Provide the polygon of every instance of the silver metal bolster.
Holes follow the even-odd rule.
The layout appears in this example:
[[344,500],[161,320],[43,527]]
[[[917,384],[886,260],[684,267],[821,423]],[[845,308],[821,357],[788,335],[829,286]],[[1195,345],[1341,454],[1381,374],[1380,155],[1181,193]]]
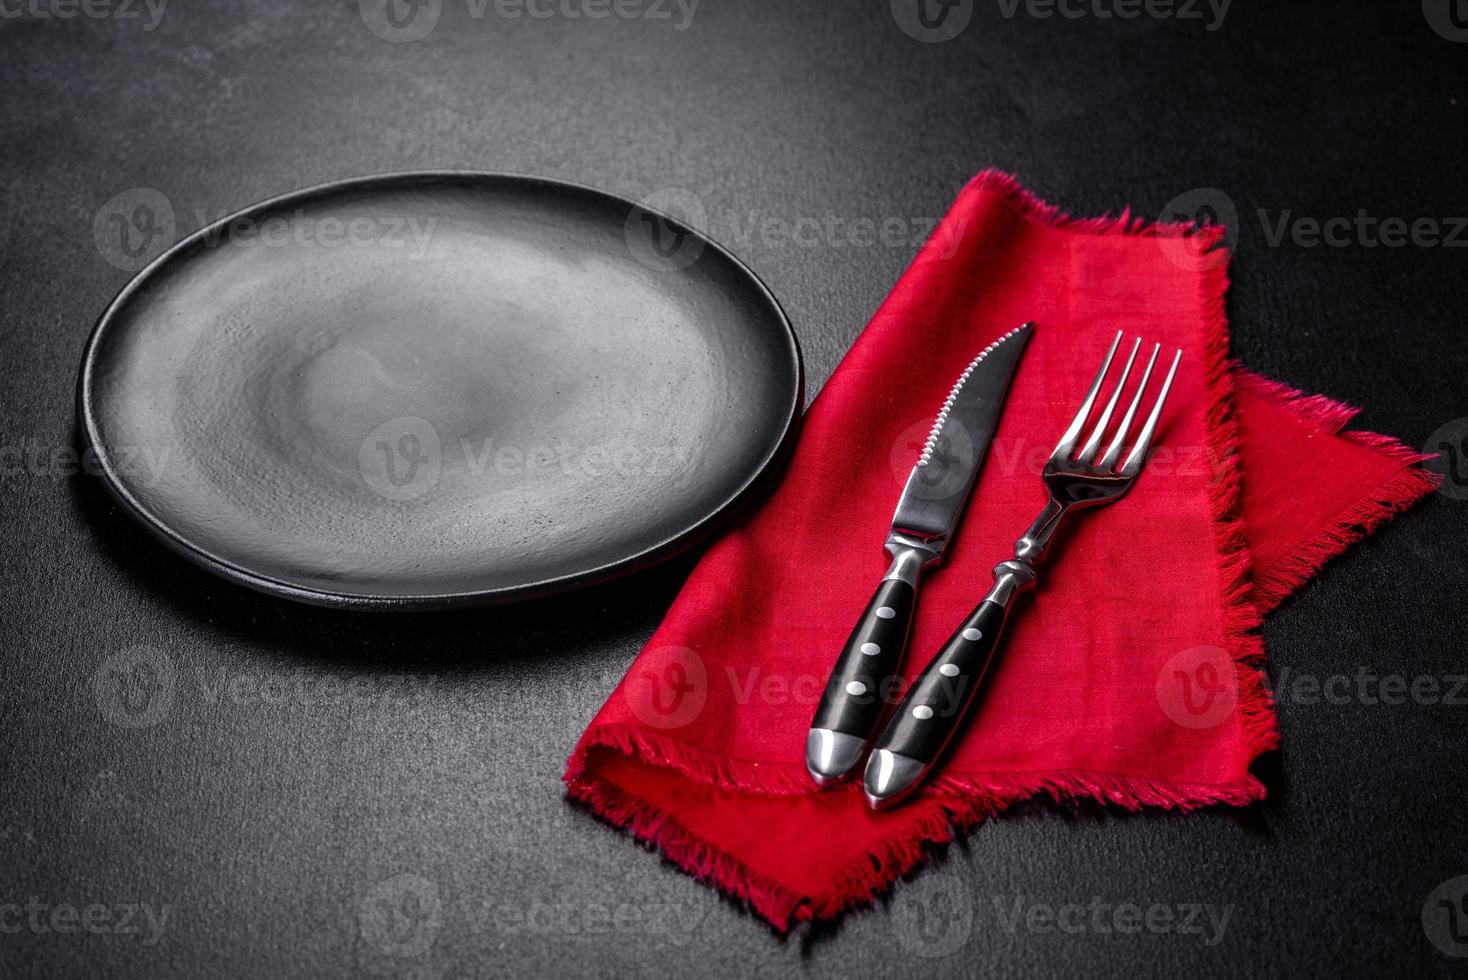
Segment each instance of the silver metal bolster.
[[1015,557],[1000,563],[993,569],[994,585],[984,599],[1007,607],[1015,595],[1033,587],[1037,577],[1036,568],[1067,511],[1067,506],[1051,498],[1041,514],[1015,545]]
[[1014,559],[1003,562],[996,566],[993,573],[995,584],[985,597],[985,601],[990,601],[1006,607],[1015,595],[1034,586],[1037,576],[1034,568],[1021,560]]
[[888,537],[885,548],[893,561],[882,581],[897,580],[903,581],[916,588],[922,568],[937,561],[940,556],[944,542],[940,539],[928,540],[895,533]]

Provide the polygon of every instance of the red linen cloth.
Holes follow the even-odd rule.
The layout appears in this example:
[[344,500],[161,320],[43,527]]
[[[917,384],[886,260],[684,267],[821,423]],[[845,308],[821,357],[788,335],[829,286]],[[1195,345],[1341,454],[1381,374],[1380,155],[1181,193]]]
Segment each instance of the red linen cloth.
[[[884,889],[923,858],[924,849],[1019,800],[1044,792],[1132,808],[1247,804],[1265,794],[1249,765],[1278,741],[1257,628],[1262,615],[1352,541],[1433,488],[1416,455],[1382,437],[1340,432],[1352,411],[1251,375],[1228,361],[1222,229],[1149,225],[1131,217],[1075,221],[1034,200],[1007,176],[989,171],[972,180],[815,401],[784,479],[763,507],[709,548],[653,637],[581,739],[567,766],[569,794],[660,847],[674,862],[748,902],[778,928],[831,915]],[[991,574],[1045,501],[1038,474],[1117,329],[1184,354],[1151,461],[1127,499],[1077,518],[1062,534],[1034,593],[1021,599],[972,721],[937,778],[909,803],[885,814],[869,813],[857,784],[817,790],[804,771],[805,733],[833,662],[888,561],[881,548],[896,501],[928,426],[959,371],[989,342],[1027,319],[1036,324],[971,504],[944,563],[924,580],[906,671],[909,680],[989,588]]]

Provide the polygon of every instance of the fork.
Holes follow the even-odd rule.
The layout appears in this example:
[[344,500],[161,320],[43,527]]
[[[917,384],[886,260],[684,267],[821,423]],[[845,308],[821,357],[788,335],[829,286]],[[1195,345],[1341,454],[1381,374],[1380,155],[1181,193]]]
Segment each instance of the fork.
[[1142,343],[1138,337],[1115,385],[1088,437],[1077,452],[1077,444],[1099,396],[1123,336],[1118,331],[1080,407],[1043,468],[1042,481],[1049,497],[1039,516],[1016,543],[1014,556],[993,568],[993,587],[917,678],[875,744],[863,778],[869,806],[880,811],[898,803],[922,783],[959,729],[996,651],[1015,597],[1035,586],[1037,568],[1059,528],[1070,513],[1102,506],[1122,498],[1137,481],[1181,358],[1179,349],[1133,446],[1122,463],[1123,448],[1156,364],[1161,344],[1155,345],[1134,395],[1103,455],[1096,457]]

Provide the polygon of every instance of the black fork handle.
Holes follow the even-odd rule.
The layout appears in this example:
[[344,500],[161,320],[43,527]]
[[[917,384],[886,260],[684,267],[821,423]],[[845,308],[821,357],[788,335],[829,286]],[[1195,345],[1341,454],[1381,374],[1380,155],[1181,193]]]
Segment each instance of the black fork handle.
[[[883,805],[895,802],[923,781],[962,726],[998,649],[1009,614],[1008,606],[985,598],[962,623],[916,679],[875,744],[872,767],[895,767],[889,778],[899,777],[895,792],[882,787],[877,796]],[[872,777],[882,773],[868,773],[870,795]]]
[[1052,498],[1016,545],[1015,556],[994,567],[994,586],[927,665],[907,693],[876,742],[863,777],[869,806],[880,811],[901,802],[923,782],[962,726],[997,651],[1015,598],[1035,585],[1037,563],[1042,559],[1052,538],[1073,506]]

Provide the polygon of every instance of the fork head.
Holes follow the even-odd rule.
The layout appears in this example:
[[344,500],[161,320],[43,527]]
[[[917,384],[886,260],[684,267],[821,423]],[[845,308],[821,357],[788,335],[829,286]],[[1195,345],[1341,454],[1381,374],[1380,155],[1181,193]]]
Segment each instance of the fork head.
[[1122,332],[1117,333],[1078,411],[1045,465],[1041,476],[1053,500],[1067,508],[1100,506],[1120,498],[1131,488],[1142,467],[1180,361],[1182,351],[1178,350],[1142,427],[1123,462],[1122,455],[1130,431],[1144,397],[1161,347],[1155,344],[1134,394],[1103,453],[1097,458],[1142,343],[1139,337],[1134,343],[1106,402],[1084,442],[1079,442],[1105,383],[1113,360],[1122,341]]

